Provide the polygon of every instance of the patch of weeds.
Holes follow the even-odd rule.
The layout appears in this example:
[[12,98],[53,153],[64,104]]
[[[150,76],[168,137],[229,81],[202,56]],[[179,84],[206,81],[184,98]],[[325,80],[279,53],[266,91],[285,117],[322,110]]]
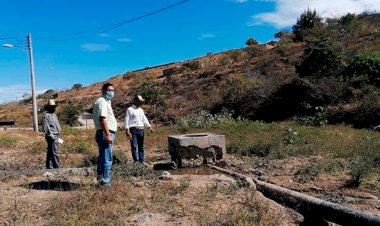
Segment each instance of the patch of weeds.
[[97,165],[97,159],[98,157],[94,155],[90,155],[86,157],[83,160],[82,166],[85,167],[92,167]]
[[233,194],[233,193],[242,188],[247,186],[245,181],[241,180],[243,179],[238,179],[233,182],[229,183],[229,186],[224,190],[224,194],[229,195]]
[[33,142],[30,146],[29,144],[28,149],[29,150],[33,153],[35,154],[38,153],[46,152],[47,147],[47,143],[43,141],[35,141],[37,142]]
[[297,142],[298,138],[298,132],[296,132],[293,128],[289,127],[286,132],[284,136],[284,139],[285,145],[293,145]]
[[234,119],[232,116],[233,113],[228,111],[228,110],[223,109],[219,114],[214,115],[204,110],[194,114],[189,115],[179,118],[176,122],[175,127],[178,131],[183,133],[187,131],[191,128],[215,128],[219,125],[220,125],[233,122],[240,120],[241,119]]
[[247,190],[241,201],[240,200],[238,205],[234,205],[226,211],[219,212],[214,216],[205,216],[198,219],[199,223],[202,225],[256,225],[281,225],[276,218],[269,218],[266,216],[269,209],[268,206],[259,201],[257,201],[254,195],[254,191]]
[[130,179],[133,177],[138,177],[142,176],[147,177],[144,179],[151,179],[158,176],[158,172],[157,172],[150,168],[142,164],[129,162],[124,161],[119,164],[115,165],[113,168],[113,172],[114,176],[119,178]]
[[214,201],[219,191],[219,186],[217,182],[216,182],[211,185],[207,185],[205,190],[199,193],[199,195],[195,198],[201,202],[205,202]]
[[355,188],[359,186],[363,178],[364,178],[370,174],[373,170],[374,169],[379,167],[380,165],[380,155],[379,151],[380,145],[379,143],[372,144],[374,143],[368,143],[363,146],[360,148],[365,149],[365,153],[363,153],[359,156],[356,157],[351,160],[350,165],[350,172],[349,174],[351,178],[350,179],[346,184],[347,187],[351,187]]
[[380,165],[380,155],[374,155],[376,156],[361,157],[355,158],[355,159],[351,161],[351,170],[349,174],[350,176],[350,180],[346,182],[346,187],[348,187],[357,188],[365,177],[369,175],[372,170]]
[[306,166],[302,166],[296,170],[295,174],[294,172],[294,177],[296,181],[300,183],[304,183],[308,182],[313,181],[315,177],[319,175],[320,171],[320,168],[316,165],[310,165]]
[[332,159],[321,163],[323,166],[323,171],[327,172],[331,172],[338,171],[344,169],[348,167],[348,164],[346,160],[340,159]]
[[91,145],[85,142],[79,141],[75,141],[70,144],[64,145],[63,144],[63,149],[68,153],[72,153],[89,154],[91,151]]
[[269,155],[273,149],[275,145],[272,141],[264,141],[260,140],[255,143],[251,144],[231,144],[227,145],[227,153],[232,154],[236,154],[244,156],[252,156],[252,155],[260,157],[264,157]]
[[190,179],[188,178],[184,178],[180,180],[180,184],[179,184],[178,188],[181,192],[189,188],[190,184]]
[[302,124],[300,125],[314,126],[318,126],[325,125],[328,123],[327,118],[327,112],[321,107],[316,107],[317,112],[313,115],[309,116],[301,116],[296,118],[297,123]]
[[74,191],[65,196],[61,196],[54,198],[46,210],[46,211],[42,217],[48,220],[47,224],[56,225],[121,225],[125,223],[124,218],[128,213],[125,207],[127,203],[131,202],[131,194],[132,192],[130,188],[121,183],[117,183],[110,189],[105,190],[101,189],[95,189],[91,187],[86,187],[76,191]]
[[225,213],[221,214],[209,222],[205,222],[201,225],[213,225],[217,226],[232,225],[258,225],[260,222],[260,215],[256,212],[251,212],[245,209],[230,209]]
[[7,134],[3,133],[4,134],[0,134],[0,147],[5,148],[15,148],[18,143],[20,139],[15,135],[11,134]]

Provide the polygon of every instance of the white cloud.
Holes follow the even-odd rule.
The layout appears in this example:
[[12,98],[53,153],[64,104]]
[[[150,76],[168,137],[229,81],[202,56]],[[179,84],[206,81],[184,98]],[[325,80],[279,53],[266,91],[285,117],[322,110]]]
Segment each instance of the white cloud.
[[215,38],[216,36],[214,34],[210,33],[201,33],[200,37],[197,38],[200,40],[202,40],[206,39]]
[[286,27],[295,24],[298,17],[308,8],[315,10],[324,18],[329,17],[335,17],[344,15],[348,13],[361,13],[367,11],[376,11],[380,10],[380,1],[376,0],[334,0],[336,1],[328,0],[301,0],[297,1],[291,0],[277,0],[273,2],[276,6],[275,12],[270,12],[253,15],[250,22],[247,23],[248,26],[252,26],[262,24],[269,24],[278,28]]
[[132,42],[132,39],[126,38],[120,38],[116,40],[119,42]]
[[101,33],[97,35],[100,37],[104,37],[102,38],[110,37],[110,35],[106,33]]
[[[22,84],[17,84],[13,85],[1,87],[0,88],[0,104],[12,101],[17,101],[21,100],[23,95],[27,93],[31,93],[31,87],[30,85]],[[37,89],[36,92],[37,95],[42,93],[46,92],[47,89]]]
[[86,44],[82,44],[81,47],[83,50],[91,52],[98,52],[107,51],[111,50],[111,46],[108,44],[91,43],[84,43]]

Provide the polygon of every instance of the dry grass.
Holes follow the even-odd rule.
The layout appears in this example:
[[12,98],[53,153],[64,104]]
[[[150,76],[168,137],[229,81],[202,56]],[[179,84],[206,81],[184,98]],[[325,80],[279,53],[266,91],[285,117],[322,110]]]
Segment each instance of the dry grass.
[[[160,181],[156,172],[128,163],[130,157],[129,144],[122,131],[119,131],[114,153],[119,161],[113,168],[113,183],[111,188],[103,189],[93,186],[94,182],[84,182],[80,189],[66,192],[24,190],[22,195],[7,192],[1,200],[1,216],[7,216],[0,223],[15,225],[31,224],[40,225],[52,224],[57,225],[120,225],[132,223],[134,215],[142,213],[158,213],[165,217],[167,225],[184,222],[195,225],[281,225],[280,216],[285,213],[273,208],[267,202],[257,198],[251,190],[238,183],[230,184],[195,182],[192,176],[170,181]],[[354,166],[361,175],[361,184],[357,190],[361,192],[365,191],[375,195],[379,194],[380,186],[377,174],[379,170],[376,159],[380,137],[378,133],[365,130],[357,130],[343,126],[323,126],[318,128],[298,125],[293,123],[268,124],[260,122],[250,122],[242,121],[235,124],[223,124],[211,129],[189,129],[188,133],[199,132],[212,132],[225,134],[228,146],[238,144],[243,148],[263,148],[259,143],[265,141],[271,145],[268,155],[261,157],[251,154],[242,157],[239,152],[227,156],[228,161],[234,161],[234,169],[244,171],[253,167],[261,168],[271,173],[281,171],[280,177],[273,176],[273,182],[292,187],[324,186],[324,188],[338,193]],[[0,133],[1,170],[8,170],[34,168],[44,168],[46,145],[43,136],[29,131],[18,130]],[[93,130],[80,130],[65,128],[62,136],[65,141],[62,147],[61,158],[64,167],[81,167],[86,159],[92,159],[92,165],[96,160],[97,152]],[[172,127],[161,127],[153,134],[147,133],[146,140],[147,162],[167,157],[167,135],[179,133]],[[350,164],[352,159],[368,158],[373,159],[372,167],[361,170],[360,165]],[[4,182],[2,186],[13,183],[21,178],[12,178]],[[39,202],[43,203],[43,207],[36,206]],[[289,184],[289,177],[294,180]]]

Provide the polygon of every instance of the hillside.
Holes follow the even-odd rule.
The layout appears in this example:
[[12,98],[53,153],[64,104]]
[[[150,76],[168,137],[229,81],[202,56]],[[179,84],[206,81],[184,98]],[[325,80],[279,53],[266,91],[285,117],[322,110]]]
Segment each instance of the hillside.
[[[268,45],[252,45],[247,47],[204,56],[198,58],[125,73],[111,78],[106,81],[115,84],[116,96],[112,104],[118,119],[123,119],[124,109],[136,93],[144,95],[148,101],[146,108],[150,118],[155,118],[161,123],[170,124],[180,117],[204,110],[217,113],[224,109],[233,111],[234,115],[255,120],[275,121],[288,119],[295,116],[308,117],[317,113],[314,109],[328,109],[329,121],[354,123],[351,114],[367,95],[373,95],[377,98],[379,94],[379,84],[374,83],[363,74],[356,73],[350,67],[358,54],[365,54],[377,57],[380,52],[380,14],[369,14],[353,15],[349,14],[341,18],[327,19],[323,24],[304,29],[303,41],[294,41],[294,34],[287,32],[279,32],[275,35],[279,40]],[[84,110],[90,110],[94,101],[100,94],[100,88],[104,80],[86,87],[58,92],[58,102],[61,106],[68,105],[82,106]],[[22,112],[30,105],[25,101],[15,108],[13,104],[1,106],[0,115],[1,119],[17,119],[21,126],[29,121],[22,118],[31,116]],[[332,56],[316,55],[318,48],[340,54]],[[40,107],[49,95],[42,94],[39,103]],[[374,82],[379,80],[378,74],[374,76]],[[323,61],[327,57],[331,57],[331,61]],[[310,60],[306,57],[316,57]],[[380,61],[374,61],[376,66]]]

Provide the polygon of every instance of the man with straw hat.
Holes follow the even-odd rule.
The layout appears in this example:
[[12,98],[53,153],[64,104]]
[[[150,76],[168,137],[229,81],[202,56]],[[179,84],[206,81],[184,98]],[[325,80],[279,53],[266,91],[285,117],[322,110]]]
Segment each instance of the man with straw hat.
[[46,168],[49,169],[58,168],[60,167],[59,156],[59,147],[58,145],[61,140],[59,137],[61,129],[60,124],[57,117],[55,113],[56,105],[54,100],[53,99],[49,99],[45,105],[45,108],[46,112],[43,117],[43,129],[45,133],[45,138],[47,142],[48,146],[47,149],[46,164]]
[[127,137],[130,141],[132,157],[134,162],[143,164],[145,159],[144,148],[145,150],[144,143],[144,128],[147,126],[152,134],[154,131],[149,122],[145,114],[143,109],[141,107],[145,101],[141,95],[138,95],[134,97],[133,105],[127,108],[125,115],[125,130]]

